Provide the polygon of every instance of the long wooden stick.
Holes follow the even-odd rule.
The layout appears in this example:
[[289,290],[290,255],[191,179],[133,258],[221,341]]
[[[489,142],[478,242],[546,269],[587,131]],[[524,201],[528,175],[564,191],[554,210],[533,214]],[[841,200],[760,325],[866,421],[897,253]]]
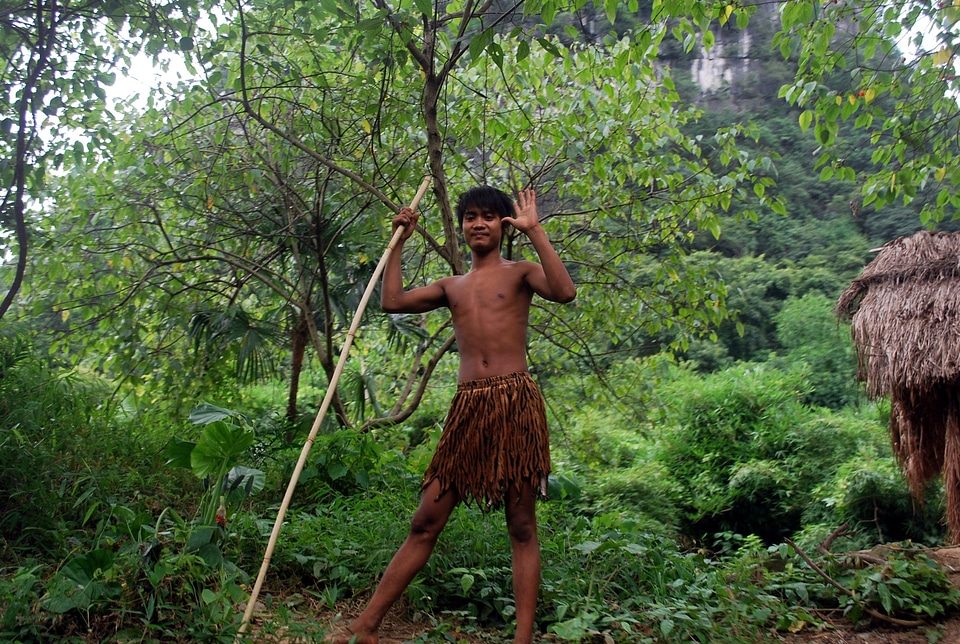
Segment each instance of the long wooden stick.
[[[398,228],[391,239],[376,268],[362,297],[350,327],[337,364],[328,386],[327,391],[292,475],[278,513],[259,573],[246,607],[238,633],[238,641],[248,626],[272,557],[286,513],[303,468],[336,390],[337,384],[344,367],[363,313],[389,257],[399,241],[404,229]],[[431,179],[428,175],[422,182],[410,206],[414,210],[430,186]]]

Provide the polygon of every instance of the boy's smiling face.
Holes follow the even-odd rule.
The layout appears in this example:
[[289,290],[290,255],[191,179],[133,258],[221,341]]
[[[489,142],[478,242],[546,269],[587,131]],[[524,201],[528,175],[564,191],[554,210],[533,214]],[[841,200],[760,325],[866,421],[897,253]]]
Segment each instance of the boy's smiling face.
[[502,221],[499,214],[487,208],[479,206],[470,206],[464,212],[462,227],[462,232],[465,242],[472,251],[479,252],[492,249],[499,249],[503,231]]

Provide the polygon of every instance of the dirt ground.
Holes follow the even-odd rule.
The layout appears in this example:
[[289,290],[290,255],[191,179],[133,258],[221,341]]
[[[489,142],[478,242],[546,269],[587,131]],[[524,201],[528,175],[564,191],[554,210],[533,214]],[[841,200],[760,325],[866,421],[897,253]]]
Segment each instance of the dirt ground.
[[[789,644],[960,644],[960,611],[943,620],[916,627],[899,627],[875,621],[869,625],[856,628],[838,613],[823,612],[817,615],[825,623],[820,629],[808,628],[794,634],[786,633],[772,634],[765,642]],[[425,616],[420,616],[399,604],[388,614],[380,633],[380,644],[403,644],[433,630],[435,625]],[[312,612],[319,623],[336,629],[336,624],[345,624],[363,608],[362,602],[338,604],[336,611],[324,610],[314,606],[304,612]],[[954,585],[960,587],[960,546],[928,550],[928,554],[941,564]],[[496,633],[490,633],[483,637],[462,631],[448,631],[446,639],[467,644],[489,644],[500,641]],[[539,634],[536,642],[559,641],[549,635]],[[598,639],[596,644],[617,644],[607,637],[605,641]],[[293,642],[281,637],[270,641]],[[747,641],[743,644],[759,644]],[[431,641],[443,641],[439,638]]]

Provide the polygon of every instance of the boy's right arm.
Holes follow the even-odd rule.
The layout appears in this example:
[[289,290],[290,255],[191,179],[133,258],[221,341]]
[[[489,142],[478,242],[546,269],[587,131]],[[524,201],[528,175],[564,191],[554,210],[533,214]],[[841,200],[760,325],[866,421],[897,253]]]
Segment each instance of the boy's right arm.
[[427,286],[404,291],[401,261],[403,244],[413,233],[419,215],[407,207],[403,207],[393,221],[393,230],[403,226],[404,232],[389,258],[384,270],[381,293],[381,306],[386,313],[421,313],[447,305],[445,291],[440,282],[435,282]]

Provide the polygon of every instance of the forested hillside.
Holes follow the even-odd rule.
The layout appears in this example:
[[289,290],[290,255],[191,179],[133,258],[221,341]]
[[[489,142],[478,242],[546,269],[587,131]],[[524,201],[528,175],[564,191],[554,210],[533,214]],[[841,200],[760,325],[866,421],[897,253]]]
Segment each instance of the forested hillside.
[[[0,637],[6,641],[321,641],[331,624],[313,615],[351,611],[366,600],[407,530],[457,382],[458,351],[447,311],[387,315],[374,295],[361,318],[354,318],[391,236],[390,219],[429,176],[419,227],[401,251],[405,280],[414,287],[471,269],[454,210],[461,191],[478,184],[537,190],[542,225],[578,287],[577,299],[563,306],[535,298],[527,349],[530,368],[546,399],[553,457],[548,500],[537,505],[543,569],[536,629],[538,641],[767,642],[837,624],[923,629],[930,642],[947,632],[936,625],[960,606],[960,593],[926,553],[947,540],[940,480],[913,498],[889,443],[890,403],[864,397],[849,329],[832,311],[839,295],[886,242],[921,229],[954,230],[960,180],[952,46],[958,9],[943,6],[818,4],[590,3],[259,1],[233,7],[207,2],[17,6],[3,10],[3,197],[0,231]],[[502,641],[514,630],[510,548],[502,514],[467,504],[456,510],[427,566],[405,592],[400,613],[434,625],[414,641]],[[146,96],[107,100],[105,88],[131,69],[136,54],[186,71]],[[293,472],[298,476],[252,625],[242,616]],[[510,228],[501,251],[508,260],[540,259],[529,238]],[[938,24],[936,46],[912,35]]]

